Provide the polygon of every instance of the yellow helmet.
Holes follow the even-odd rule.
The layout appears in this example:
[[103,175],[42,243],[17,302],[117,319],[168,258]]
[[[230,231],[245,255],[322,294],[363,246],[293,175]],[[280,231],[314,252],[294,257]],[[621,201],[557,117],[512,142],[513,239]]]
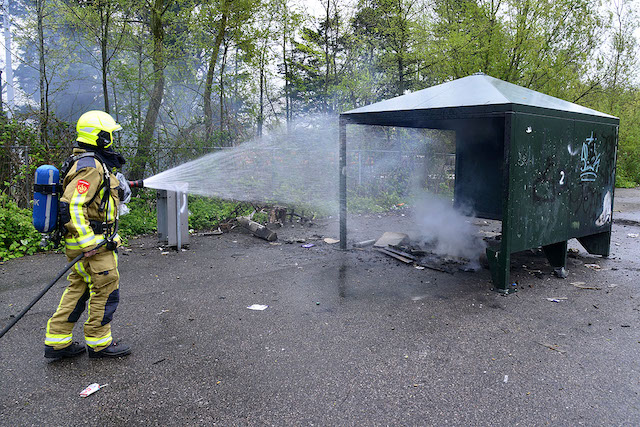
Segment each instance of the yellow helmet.
[[121,125],[116,122],[111,115],[102,111],[96,110],[85,112],[78,120],[76,129],[78,134],[77,141],[86,144],[101,148],[107,148],[111,146],[113,142],[113,137],[112,132],[122,129]]

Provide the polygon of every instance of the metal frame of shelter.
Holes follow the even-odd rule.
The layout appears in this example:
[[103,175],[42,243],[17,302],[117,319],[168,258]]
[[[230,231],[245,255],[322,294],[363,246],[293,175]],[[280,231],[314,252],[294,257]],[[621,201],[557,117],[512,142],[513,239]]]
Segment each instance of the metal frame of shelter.
[[609,256],[610,246],[619,119],[615,117],[494,78],[480,73],[342,113],[339,122],[340,160],[340,248],[347,249],[347,168],[346,164],[347,124],[455,130],[456,134],[456,155],[454,205],[471,206],[479,218],[502,220],[502,232],[500,242],[486,249],[495,290],[506,293],[513,289],[509,282],[511,253],[541,247],[553,268],[566,268],[567,241],[575,237],[589,253]]

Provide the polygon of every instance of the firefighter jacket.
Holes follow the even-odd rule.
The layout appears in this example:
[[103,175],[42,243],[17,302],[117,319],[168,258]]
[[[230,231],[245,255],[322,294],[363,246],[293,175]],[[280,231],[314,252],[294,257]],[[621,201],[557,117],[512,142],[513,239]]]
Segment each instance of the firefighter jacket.
[[[60,200],[60,213],[62,217],[62,222],[66,228],[65,239],[66,251],[68,256],[76,256],[81,252],[87,252],[93,249],[113,232],[113,227],[118,216],[119,197],[118,192],[119,181],[96,156],[87,155],[79,157],[70,167],[63,180],[63,193]],[[74,148],[72,156],[79,156],[87,151],[80,148]],[[114,240],[119,246],[120,239],[118,235]],[[101,211],[101,204],[105,205]],[[109,196],[104,196],[107,191]]]

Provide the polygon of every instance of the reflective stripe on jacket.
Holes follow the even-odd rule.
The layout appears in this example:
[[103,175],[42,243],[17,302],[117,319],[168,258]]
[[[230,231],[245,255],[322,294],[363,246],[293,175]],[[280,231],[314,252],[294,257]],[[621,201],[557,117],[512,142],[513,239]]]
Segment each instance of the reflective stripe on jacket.
[[[112,225],[116,220],[119,201],[117,188],[119,183],[114,174],[110,174],[110,190],[103,186],[105,172],[102,164],[98,159],[91,156],[85,156],[74,162],[64,179],[63,184],[64,189],[61,201],[69,204],[70,219],[65,225],[67,232],[65,236],[66,249],[72,251],[89,251],[104,240],[104,236],[95,234],[89,221],[105,222]],[[99,211],[100,204],[106,190],[110,192],[109,198],[103,212]],[[73,155],[81,154],[86,151],[75,147]]]

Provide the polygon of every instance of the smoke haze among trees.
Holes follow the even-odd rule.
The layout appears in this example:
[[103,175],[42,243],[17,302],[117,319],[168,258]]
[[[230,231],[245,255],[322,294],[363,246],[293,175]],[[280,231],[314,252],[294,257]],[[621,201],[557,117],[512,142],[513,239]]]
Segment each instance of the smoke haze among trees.
[[[640,183],[640,97],[636,58],[637,2],[621,0],[602,3],[598,0],[363,0],[347,3],[334,0],[311,0],[315,3],[287,0],[11,0],[9,12],[13,37],[16,101],[11,123],[5,121],[3,145],[30,145],[32,153],[41,153],[41,160],[51,160],[59,148],[72,144],[75,120],[85,111],[98,108],[109,112],[123,125],[118,144],[128,155],[131,179],[151,175],[156,158],[169,148],[184,149],[185,159],[210,152],[212,147],[229,147],[311,114],[332,114],[482,71],[488,75],[620,117],[619,185]],[[27,133],[17,138],[16,127]]]

